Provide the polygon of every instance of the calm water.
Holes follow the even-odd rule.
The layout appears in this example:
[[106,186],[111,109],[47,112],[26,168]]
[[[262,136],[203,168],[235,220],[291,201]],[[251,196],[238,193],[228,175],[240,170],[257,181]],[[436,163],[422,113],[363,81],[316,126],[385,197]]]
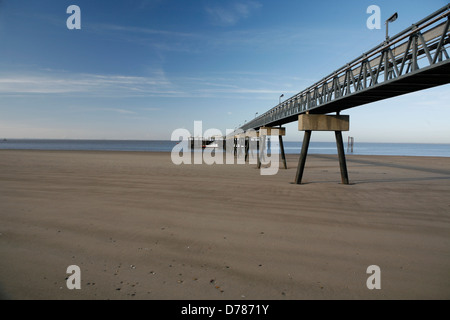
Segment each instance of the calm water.
[[[155,152],[171,152],[177,142],[169,141],[117,140],[55,140],[21,139],[10,139],[6,141],[0,140],[0,149],[31,150],[74,150],[107,151],[132,151]],[[354,147],[353,154],[364,155],[390,155],[413,156],[429,156],[450,157],[450,144],[414,144],[392,143],[361,143],[355,142]],[[309,154],[337,154],[335,142],[310,142]],[[301,142],[287,142],[284,143],[285,147],[285,152],[289,154],[300,154]],[[343,147],[347,148],[346,142]]]
[[0,149],[31,150],[76,150],[99,151],[135,151],[158,152],[170,152],[176,144],[176,142],[168,141],[155,141],[133,140],[58,140],[20,139],[12,139],[5,141],[0,141]]

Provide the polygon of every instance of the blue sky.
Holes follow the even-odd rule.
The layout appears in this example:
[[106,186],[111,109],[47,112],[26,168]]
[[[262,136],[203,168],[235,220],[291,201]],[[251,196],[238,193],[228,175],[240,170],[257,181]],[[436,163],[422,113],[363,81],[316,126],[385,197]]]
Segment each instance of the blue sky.
[[[203,121],[203,129],[216,128],[224,133],[276,105],[281,94],[289,98],[384,40],[384,30],[369,30],[365,25],[369,16],[366,12],[368,5],[379,5],[383,21],[397,10],[400,18],[390,26],[390,34],[397,33],[445,5],[448,1],[368,1],[364,0],[336,1],[178,0],[130,0],[126,1],[86,0],[0,0],[0,138],[137,139],[169,139],[176,128],[185,128],[193,132],[194,121]],[[351,131],[345,134],[354,136],[356,141],[375,142],[407,142],[450,143],[450,86],[440,87],[347,110],[351,120]],[[67,30],[67,7],[73,3],[81,8],[81,30]],[[297,123],[287,124],[287,140],[300,140],[303,134],[297,131]],[[332,141],[335,135],[327,133],[315,133],[312,138],[316,141]]]

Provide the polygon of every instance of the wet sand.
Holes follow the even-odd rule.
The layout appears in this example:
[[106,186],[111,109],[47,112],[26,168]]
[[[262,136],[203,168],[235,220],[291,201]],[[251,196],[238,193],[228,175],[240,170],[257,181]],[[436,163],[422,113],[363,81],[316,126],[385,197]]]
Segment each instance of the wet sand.
[[[288,299],[450,299],[450,158],[371,156],[347,156],[350,185],[341,185],[337,155],[308,155],[302,186],[293,184],[298,156],[288,155],[289,170],[280,169],[276,176],[261,176],[255,165],[173,165],[169,153],[103,152],[1,151],[0,158],[0,298],[9,299]],[[66,285],[66,268],[75,264],[81,268],[81,290],[69,290]],[[378,265],[381,271],[381,290],[369,290],[366,285],[369,265]]]

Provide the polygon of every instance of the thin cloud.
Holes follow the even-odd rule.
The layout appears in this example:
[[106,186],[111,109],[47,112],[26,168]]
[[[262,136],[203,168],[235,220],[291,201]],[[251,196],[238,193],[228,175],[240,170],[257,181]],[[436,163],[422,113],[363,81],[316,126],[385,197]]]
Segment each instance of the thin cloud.
[[142,107],[144,108],[139,108],[140,110],[145,111],[151,111],[149,112],[157,111],[161,110],[161,108],[153,107]]
[[134,114],[132,115],[138,114],[135,112],[130,110],[114,108],[98,108],[97,111],[102,111],[113,112],[121,114]]
[[203,35],[196,33],[184,32],[167,30],[114,24],[94,24],[91,29],[92,31],[103,35],[112,37],[116,40],[119,39],[122,41],[141,46],[152,48],[158,52],[198,52],[198,46],[208,40]]
[[[86,97],[99,97],[118,98],[141,97],[190,98],[205,98],[238,97],[248,99],[259,99],[265,96],[279,95],[279,92],[296,94],[298,90],[285,91],[289,87],[280,88],[280,79],[273,75],[269,77],[271,81],[261,80],[261,74],[252,74],[230,73],[224,74],[220,73],[194,77],[174,77],[170,79],[162,70],[154,72],[152,76],[144,77],[136,76],[89,74],[70,74],[63,72],[53,72],[49,70],[39,75],[6,75],[0,78],[0,96],[17,97],[24,97],[32,95],[52,95]],[[106,111],[112,111],[120,113],[127,113],[126,109],[109,109]],[[155,111],[160,109],[148,107],[146,111]]]
[[252,12],[261,7],[261,4],[255,1],[243,1],[241,2],[235,2],[231,4],[225,5],[207,6],[205,9],[206,13],[207,13],[212,24],[220,26],[232,26],[236,25],[239,21],[248,18],[252,13]]
[[60,74],[56,75],[52,74],[30,75],[17,75],[5,76],[0,78],[0,95],[16,95],[20,94],[24,95],[35,94],[65,94],[80,93],[93,96],[110,96],[139,95],[143,96],[172,95],[181,93],[174,89],[172,83],[168,80],[163,72],[156,72],[153,77],[143,77],[115,75],[80,74],[74,75]]
[[148,35],[157,35],[177,37],[186,38],[190,38],[198,36],[193,33],[178,32],[165,30],[146,28],[141,27],[127,26],[108,24],[98,24],[93,27],[98,30],[109,31],[116,33],[117,32],[134,33]]

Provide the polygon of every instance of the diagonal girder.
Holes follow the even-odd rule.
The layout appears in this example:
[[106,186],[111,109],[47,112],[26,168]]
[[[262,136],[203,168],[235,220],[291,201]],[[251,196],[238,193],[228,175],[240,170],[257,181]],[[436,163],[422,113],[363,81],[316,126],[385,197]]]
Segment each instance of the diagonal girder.
[[449,28],[450,22],[450,4],[449,4],[381,44],[337,70],[313,85],[266,112],[238,129],[244,131],[265,126],[281,125],[297,120],[299,115],[304,113],[323,114],[334,112],[393,97],[450,83],[450,60],[449,56],[450,36]]

